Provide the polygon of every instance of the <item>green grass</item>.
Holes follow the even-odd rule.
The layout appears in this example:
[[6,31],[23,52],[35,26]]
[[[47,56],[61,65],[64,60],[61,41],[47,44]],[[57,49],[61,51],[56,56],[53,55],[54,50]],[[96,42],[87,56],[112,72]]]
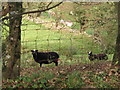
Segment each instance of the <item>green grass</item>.
[[[45,26],[41,24],[35,24],[34,22],[27,20],[23,19],[23,24],[27,24],[29,25],[24,25],[22,26],[21,41],[22,39],[21,48],[22,53],[21,56],[21,70],[25,69],[24,73],[22,70],[22,74],[26,73],[27,72],[28,73],[24,75],[15,80],[8,80],[3,83],[3,88],[52,88],[88,88],[92,87],[97,88],[114,88],[118,87],[118,78],[114,75],[113,75],[108,78],[103,78],[109,75],[107,74],[109,73],[102,72],[104,73],[99,73],[88,71],[84,72],[84,69],[83,71],[77,70],[69,71],[71,72],[66,71],[70,64],[72,66],[83,63],[88,64],[102,62],[100,61],[94,60],[96,61],[90,61],[88,58],[87,52],[89,51],[93,51],[93,53],[100,53],[101,49],[98,45],[93,42],[92,38],[80,34],[78,35],[73,34],[75,33],[70,33],[65,31],[55,30],[50,30]],[[44,64],[42,68],[39,68],[39,64],[35,62],[30,51],[32,49],[37,49],[40,51],[53,51],[58,52],[60,56],[60,60],[59,65],[57,68],[54,63],[50,64]],[[43,13],[43,16],[40,18],[45,20],[43,21],[53,21],[53,18],[49,18],[48,13]],[[79,30],[79,23],[74,23],[74,24],[71,29],[74,29]],[[94,31],[93,29],[88,29],[87,28],[86,33],[90,35],[93,35]],[[65,20],[72,20],[70,16],[66,14],[64,14]],[[108,61],[112,60],[113,56],[113,54],[109,54],[108,57]],[[59,69],[63,66],[65,67],[60,70],[52,70],[53,69],[55,68]],[[8,32],[3,32],[3,34],[7,36]],[[102,34],[106,35],[106,34],[103,30]],[[47,72],[47,67],[51,70]],[[63,75],[60,71],[64,72]],[[31,73],[29,75],[29,72],[33,72]],[[68,65],[68,67],[64,68]],[[83,68],[86,67],[85,65]]]
[[[24,88],[46,88],[51,85],[48,85],[48,81],[46,80],[50,80],[56,76],[51,72],[44,72],[44,73],[39,71],[38,73],[33,73],[32,75],[28,76],[19,77],[18,79],[14,80],[9,80],[6,82],[5,82],[3,87],[7,85],[8,88],[21,88],[19,87]],[[11,82],[13,84],[11,87]]]
[[[22,62],[28,66],[26,63],[26,61],[31,61],[31,64],[30,62],[27,64],[32,65],[33,63],[33,58],[31,54],[30,50],[35,49],[37,49],[42,52],[43,51],[54,51],[59,53],[61,61],[61,64],[72,64],[80,62],[84,63],[88,63],[90,62],[88,58],[88,51],[93,51],[95,53],[100,53],[101,50],[100,49],[99,45],[95,44],[92,39],[93,38],[90,38],[85,35],[80,35],[82,34],[76,35],[74,33],[70,33],[65,31],[53,30],[48,30],[48,28],[42,25],[36,24],[34,22],[25,20],[23,18],[23,23],[27,23],[29,25],[22,26],[22,30],[23,30],[21,35],[22,43],[21,49],[23,53],[22,56],[21,58]],[[110,55],[109,54],[110,61],[112,56]],[[28,52],[26,53],[23,52]]]
[[82,74],[80,72],[76,71],[75,71],[71,74],[70,74],[67,76],[68,78],[65,82],[68,88],[80,88],[85,85],[85,84],[82,78],[81,79]]
[[[23,23],[22,27],[21,40],[21,52],[22,50],[21,59],[22,63],[25,63],[21,65],[24,67],[26,67],[30,65],[34,65],[34,64],[33,58],[30,51],[32,49],[38,49],[40,51],[55,51],[59,53],[61,61],[60,60],[60,64],[64,65],[66,64],[70,65],[71,64],[83,62],[81,63],[88,63],[90,62],[88,58],[87,53],[89,51],[93,51],[95,53],[100,53],[100,49],[99,45],[95,44],[92,39],[84,35],[78,34],[80,35],[74,35],[74,33],[66,32],[67,31],[53,30],[48,30],[48,28],[41,24],[35,24],[34,22],[24,19],[23,19],[22,23]],[[112,55],[109,55],[109,60],[112,60]],[[50,65],[48,66],[54,66],[54,64]],[[28,24],[29,25],[24,25],[24,24]],[[30,63],[27,63],[28,62]]]
[[81,30],[80,29],[80,23],[74,22],[73,21],[73,26],[72,24],[71,29]]
[[97,88],[118,88],[119,86],[118,82],[118,78],[114,75],[109,77],[110,78],[105,78],[108,74],[104,72],[102,73],[97,73],[99,74],[90,71],[82,72],[78,71],[68,72],[60,73],[60,71],[58,75],[55,75],[55,73],[46,71],[37,71],[39,72],[34,72],[29,76],[22,76],[15,80],[9,80],[9,79],[3,82],[4,84],[3,83],[3,88],[45,88],[43,89],[48,88],[94,88],[92,87]]

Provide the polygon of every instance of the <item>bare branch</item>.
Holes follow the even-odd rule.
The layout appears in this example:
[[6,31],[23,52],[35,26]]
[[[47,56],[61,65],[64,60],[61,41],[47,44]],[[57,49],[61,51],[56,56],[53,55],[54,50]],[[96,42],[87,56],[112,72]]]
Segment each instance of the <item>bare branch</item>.
[[12,15],[1,19],[0,21],[5,21],[3,20],[9,19],[13,17],[17,17],[25,14],[36,13],[44,12],[54,8],[58,6],[63,3],[63,1],[49,8],[42,10],[31,11],[22,13],[14,14]]
[[52,3],[53,0],[46,6],[48,8]]

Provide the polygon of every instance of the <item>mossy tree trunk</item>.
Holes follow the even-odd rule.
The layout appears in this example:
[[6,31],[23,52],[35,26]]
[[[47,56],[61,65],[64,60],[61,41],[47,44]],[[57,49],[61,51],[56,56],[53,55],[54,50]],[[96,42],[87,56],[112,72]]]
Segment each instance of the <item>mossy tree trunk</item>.
[[[120,2],[116,3],[116,5],[118,7],[116,7],[118,11],[118,33],[116,41],[116,44],[115,51],[112,64],[113,66],[116,65],[116,61],[117,63],[117,65],[120,66]],[[119,70],[120,72],[120,68],[119,66]]]
[[[6,59],[5,57],[6,64],[6,68],[4,72],[3,70],[3,78],[6,79],[12,79],[17,78],[20,74],[20,61],[21,45],[21,24],[22,16],[16,16],[18,17],[13,17],[9,19],[9,35],[6,42]],[[22,3],[20,2],[9,2],[9,5],[14,7],[11,8],[12,10],[11,14],[10,12],[9,15],[19,13],[23,12],[22,11]]]

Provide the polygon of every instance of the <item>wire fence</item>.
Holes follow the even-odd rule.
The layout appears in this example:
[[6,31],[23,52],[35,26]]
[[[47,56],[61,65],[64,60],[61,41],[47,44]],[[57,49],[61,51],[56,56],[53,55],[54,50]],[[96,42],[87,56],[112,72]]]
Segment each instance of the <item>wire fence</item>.
[[[90,27],[86,27],[83,32],[81,32],[81,29],[80,22],[76,21],[64,21],[64,23],[63,24],[62,19],[59,18],[59,20],[54,20],[56,19],[52,17],[54,16],[49,15],[46,17],[41,19],[41,17],[35,17],[31,15],[24,15],[23,18],[21,28],[21,58],[23,65],[27,65],[31,59],[32,62],[33,58],[31,52],[32,48],[33,49],[39,50],[39,52],[47,52],[52,51],[56,52],[60,55],[61,63],[63,64],[67,63],[85,62],[89,62],[88,56],[88,52],[91,51],[97,52],[101,52],[101,45],[100,47],[102,41],[99,37],[99,32],[101,31],[97,29],[103,29],[109,28],[109,24],[107,27],[106,24],[112,21],[117,19],[115,17],[101,18],[91,19],[87,19],[83,20],[88,23],[86,24]],[[3,27],[4,29],[2,37],[5,39],[6,37],[6,33],[9,34],[9,32],[8,28],[4,27]],[[103,25],[96,27],[95,24],[98,24],[98,26],[100,22],[103,22]],[[72,25],[67,25],[67,23],[71,24],[72,22]],[[116,26],[117,28],[117,25]],[[89,31],[88,29],[89,28]],[[72,62],[71,61],[72,59]]]
[[[70,62],[68,61],[73,60],[79,62],[81,60],[86,59],[87,61],[87,52],[91,50],[90,49],[92,50],[92,48],[100,48],[95,45],[89,45],[89,43],[94,44],[94,41],[92,39],[92,35],[88,35],[88,34],[84,32],[82,34],[79,30],[71,29],[69,26],[63,25],[60,23],[59,24],[57,27],[55,26],[56,22],[54,21],[37,22],[34,20],[32,21],[35,22],[31,24],[24,23],[26,24],[22,24],[22,27],[24,27],[24,29],[22,29],[22,39],[21,43],[22,45],[22,49],[23,59],[26,60],[32,59],[32,55],[30,51],[33,49],[36,49],[40,51],[41,52],[47,52],[52,51],[57,52],[60,56],[61,60],[65,65],[65,62]],[[91,41],[87,41],[85,38],[90,38]],[[28,21],[28,23],[30,22],[30,18]],[[94,34],[93,32],[92,34]],[[86,47],[85,45],[86,43]],[[29,55],[26,55],[27,54]]]

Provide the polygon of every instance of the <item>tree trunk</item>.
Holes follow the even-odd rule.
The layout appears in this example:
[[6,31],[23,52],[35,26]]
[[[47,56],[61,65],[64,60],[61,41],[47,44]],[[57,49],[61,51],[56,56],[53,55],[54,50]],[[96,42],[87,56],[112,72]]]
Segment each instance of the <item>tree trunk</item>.
[[[14,17],[9,19],[9,26],[10,24],[9,29],[9,37],[7,38],[6,47],[6,59],[5,59],[7,63],[6,64],[6,68],[4,72],[3,70],[3,78],[6,79],[12,79],[17,78],[20,74],[20,61],[21,45],[21,24],[22,16],[19,16],[15,18]],[[10,15],[16,13],[22,13],[22,3],[20,2],[11,2],[8,4],[13,6],[12,11],[15,11],[11,13],[9,13]]]
[[[2,40],[1,39],[3,38],[0,38],[0,90],[2,90]],[[2,37],[2,31],[0,26],[0,37]],[[0,11],[2,9],[0,6]],[[1,26],[1,21],[0,24]],[[0,3],[0,5],[1,5],[1,4]]]
[[[116,44],[115,51],[112,63],[112,66],[116,65],[116,62],[118,62],[117,65],[120,66],[120,7],[120,2],[116,3],[117,7],[116,7],[118,11],[118,33],[116,41]],[[120,68],[119,66],[119,71],[120,69]]]

